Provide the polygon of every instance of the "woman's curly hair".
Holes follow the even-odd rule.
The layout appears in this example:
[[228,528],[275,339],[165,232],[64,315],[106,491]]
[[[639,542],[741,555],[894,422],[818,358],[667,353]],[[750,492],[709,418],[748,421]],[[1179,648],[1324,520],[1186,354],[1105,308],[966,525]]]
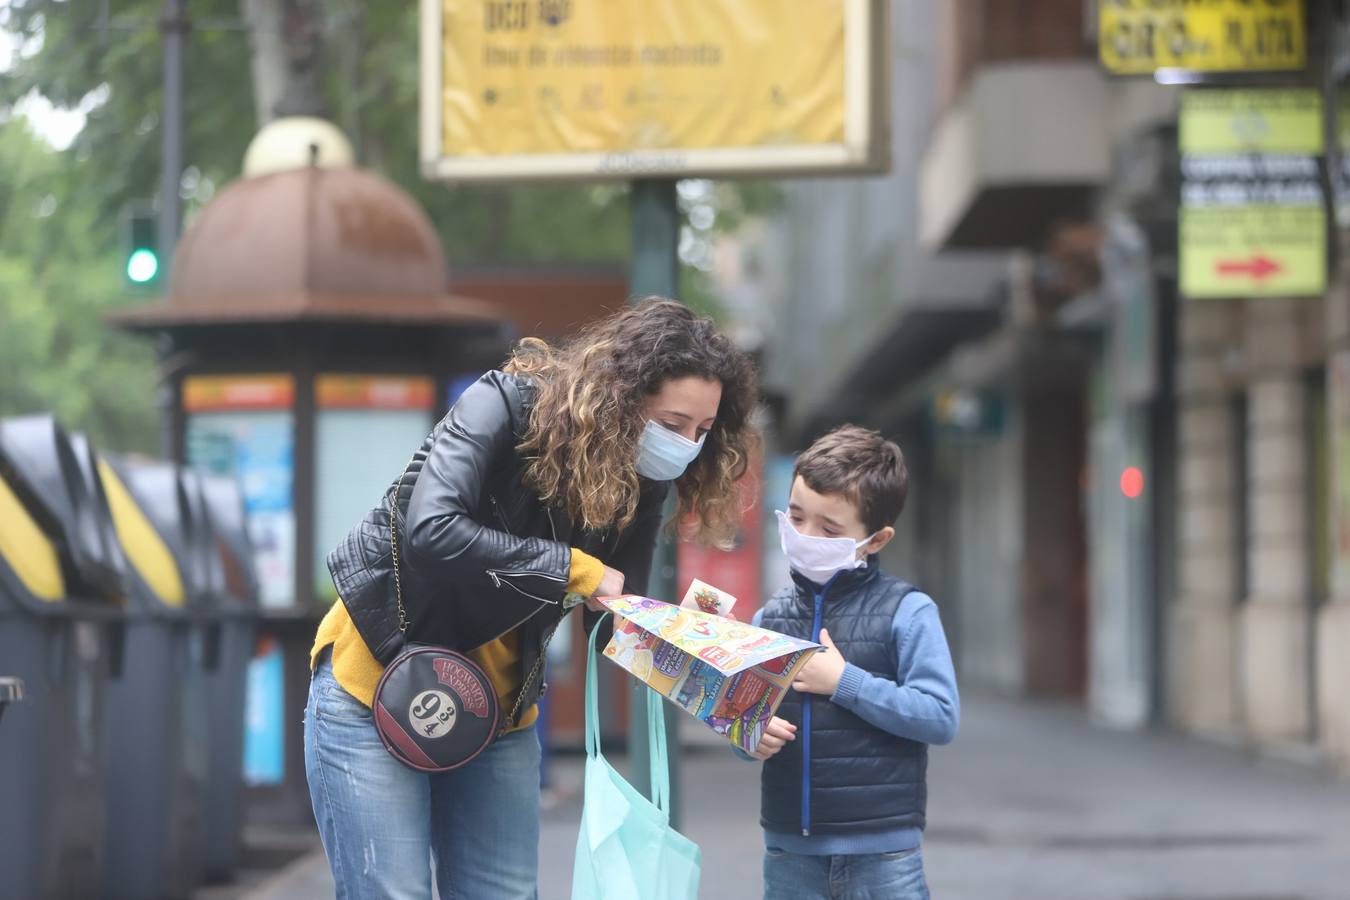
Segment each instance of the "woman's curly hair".
[[675,521],[684,535],[711,545],[724,545],[734,536],[744,509],[739,483],[759,442],[751,420],[757,399],[756,376],[751,362],[708,318],[700,317],[681,304],[661,298],[648,298],[638,305],[596,323],[557,350],[536,337],[519,341],[504,370],[532,378],[538,390],[526,433],[518,448],[528,460],[525,479],[544,502],[558,505],[585,528],[628,527],[635,517],[640,489],[636,465],[638,441],[645,424],[642,405],[670,379],[692,376],[721,382],[722,392],[716,419],[697,458],[676,481],[679,504]]

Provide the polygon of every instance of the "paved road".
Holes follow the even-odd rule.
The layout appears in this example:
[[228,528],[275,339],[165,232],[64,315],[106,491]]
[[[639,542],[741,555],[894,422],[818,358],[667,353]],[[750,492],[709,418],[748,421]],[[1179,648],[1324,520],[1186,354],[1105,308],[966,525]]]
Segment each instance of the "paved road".
[[[941,900],[1255,900],[1350,900],[1350,787],[1303,770],[1253,761],[1239,753],[1171,736],[1128,734],[1095,728],[1076,709],[967,698],[961,734],[954,746],[933,751],[927,860],[933,895]],[[756,825],[758,784],[756,768],[714,748],[689,751],[685,764],[686,833],[702,846],[704,855],[703,897],[713,900],[758,896],[761,840]],[[546,813],[541,844],[541,900],[565,900],[569,895],[571,862],[579,811],[580,763],[572,757],[557,768],[561,799]],[[320,854],[310,855],[268,881],[241,894],[251,900],[291,900],[333,896],[326,866]]]

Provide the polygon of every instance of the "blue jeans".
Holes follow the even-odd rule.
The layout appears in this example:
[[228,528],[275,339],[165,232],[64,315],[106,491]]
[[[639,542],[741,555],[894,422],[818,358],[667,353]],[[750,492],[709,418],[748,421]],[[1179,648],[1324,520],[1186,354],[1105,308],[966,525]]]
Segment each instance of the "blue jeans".
[[326,659],[313,674],[305,717],[305,767],[314,812],[340,900],[431,900],[433,867],[441,900],[531,900],[537,896],[540,744],[533,727],[502,736],[474,761],[451,773],[425,774],[404,766],[387,753],[373,725],[371,711],[339,686]]
[[922,849],[882,854],[821,856],[797,854],[771,848],[766,851],[764,863],[764,900],[928,900],[929,894],[924,876]]

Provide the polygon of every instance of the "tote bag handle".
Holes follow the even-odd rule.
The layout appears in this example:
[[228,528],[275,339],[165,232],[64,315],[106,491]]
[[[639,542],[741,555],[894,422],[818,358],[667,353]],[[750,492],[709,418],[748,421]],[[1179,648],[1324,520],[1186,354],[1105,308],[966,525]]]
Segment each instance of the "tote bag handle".
[[[648,687],[646,702],[648,723],[649,767],[653,803],[664,813],[670,815],[670,793],[665,720],[662,696]],[[586,695],[585,702],[586,724],[586,747],[589,758],[600,756],[600,737],[598,709],[597,667],[595,663],[596,637],[600,629],[598,623],[591,631],[588,642],[589,648],[586,670]]]
[[650,779],[653,803],[666,815],[670,816],[670,795],[668,750],[666,742],[666,728],[663,697],[648,687],[647,701],[648,727],[648,740],[650,755]]

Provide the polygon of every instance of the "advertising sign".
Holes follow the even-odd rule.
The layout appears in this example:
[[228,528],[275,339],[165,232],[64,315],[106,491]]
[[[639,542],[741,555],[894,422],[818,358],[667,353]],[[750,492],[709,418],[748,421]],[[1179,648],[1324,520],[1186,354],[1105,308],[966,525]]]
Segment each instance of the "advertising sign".
[[1326,217],[1321,181],[1323,144],[1321,100],[1314,89],[1266,89],[1262,90],[1191,90],[1182,95],[1179,139],[1183,177],[1180,225],[1181,293],[1189,298],[1315,295],[1325,291],[1327,276]]
[[1306,20],[1303,0],[1098,0],[1099,57],[1102,64],[1110,73],[1121,75],[1151,75],[1162,69],[1220,73],[1294,71],[1306,67]]
[[942,387],[935,390],[930,401],[931,419],[936,433],[943,438],[959,440],[996,437],[1003,432],[1006,417],[1005,404],[1000,394],[990,391],[978,391],[956,387]]
[[718,585],[734,596],[744,598],[748,606],[754,604],[742,617],[748,620],[763,599],[761,575],[762,547],[760,469],[756,459],[740,484],[744,497],[752,502],[744,503],[741,522],[730,548],[718,549],[693,542],[680,542],[677,554],[677,581],[683,585],[698,577]]
[[422,155],[424,175],[441,179],[615,178],[883,168],[888,48],[885,3],[874,0],[634,0],[422,0]]
[[285,776],[284,705],[284,657],[280,646],[274,638],[260,638],[247,670],[243,767],[245,782],[252,786],[280,784]]
[[338,599],[326,561],[329,551],[343,540],[350,530],[380,499],[431,430],[436,385],[430,377],[415,376],[350,374],[321,374],[315,380],[316,423],[315,428],[315,541],[313,561],[314,597],[322,604]]
[[187,464],[239,480],[244,496],[249,533],[253,548],[261,605],[268,608],[287,607],[294,603],[295,519],[293,504],[294,458],[293,379],[283,375],[190,376],[183,383],[183,404],[187,413],[186,450]]

